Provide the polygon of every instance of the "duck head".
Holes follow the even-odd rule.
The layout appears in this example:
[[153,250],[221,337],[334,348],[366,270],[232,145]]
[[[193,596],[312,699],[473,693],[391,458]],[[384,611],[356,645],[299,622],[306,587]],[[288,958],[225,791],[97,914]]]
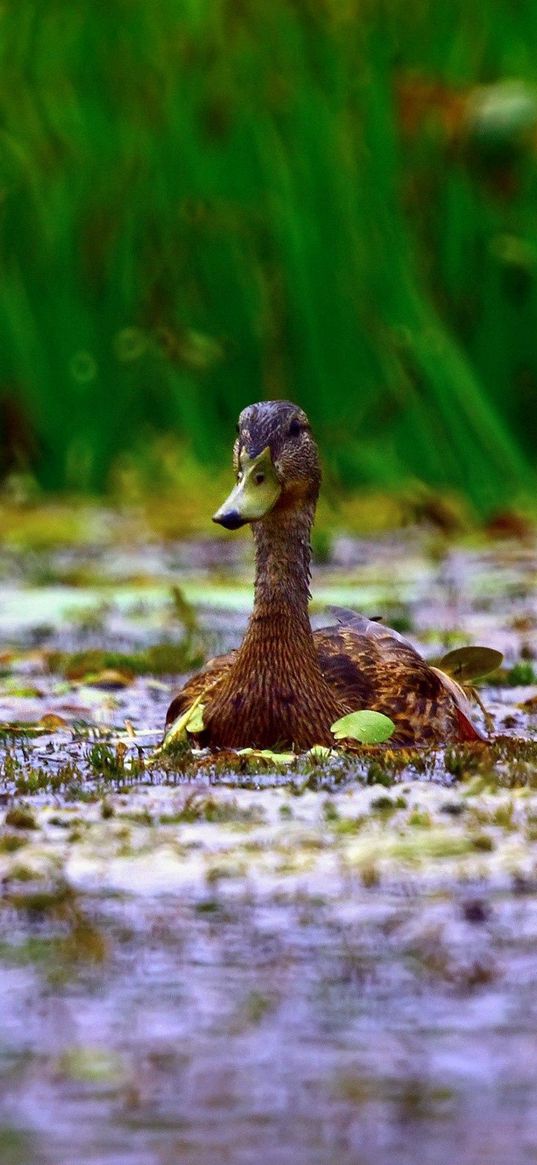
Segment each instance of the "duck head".
[[250,405],[241,412],[237,425],[237,434],[233,454],[233,463],[237,483],[226,500],[213,517],[213,521],[231,531],[248,523],[260,521],[273,511],[315,505],[321,481],[321,472],[317,447],[311,433],[308,417],[302,409],[289,401],[268,401]]

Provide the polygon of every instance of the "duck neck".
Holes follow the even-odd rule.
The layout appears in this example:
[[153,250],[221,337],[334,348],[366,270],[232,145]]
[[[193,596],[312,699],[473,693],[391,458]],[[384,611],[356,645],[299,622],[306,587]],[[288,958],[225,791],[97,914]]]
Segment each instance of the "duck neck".
[[311,576],[311,552],[310,539],[315,507],[311,504],[301,509],[278,510],[253,526],[256,551],[256,567],[254,608],[250,621],[245,642],[252,636],[256,638],[274,624],[294,635],[300,644],[310,643],[313,651],[313,642],[308,610],[310,595],[309,587]]
[[245,637],[214,701],[207,721],[209,734],[213,718],[215,737],[220,745],[237,748],[247,744],[261,747],[273,747],[280,742],[307,749],[313,743],[332,744],[330,725],[346,710],[324,679],[308,615],[311,554],[310,537],[315,507],[312,503],[299,511],[280,509],[254,525],[256,552],[255,602]]

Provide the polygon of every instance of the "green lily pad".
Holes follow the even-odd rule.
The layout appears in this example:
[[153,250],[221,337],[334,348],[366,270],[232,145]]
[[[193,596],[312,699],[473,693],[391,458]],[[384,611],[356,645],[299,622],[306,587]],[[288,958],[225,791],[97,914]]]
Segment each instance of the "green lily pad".
[[495,671],[503,663],[503,655],[497,650],[482,646],[468,646],[450,651],[441,659],[438,665],[439,669],[462,683],[470,683]]
[[364,744],[380,744],[387,740],[394,733],[395,725],[391,719],[382,713],[367,709],[351,713],[342,717],[331,726],[331,730],[337,740],[354,739]]

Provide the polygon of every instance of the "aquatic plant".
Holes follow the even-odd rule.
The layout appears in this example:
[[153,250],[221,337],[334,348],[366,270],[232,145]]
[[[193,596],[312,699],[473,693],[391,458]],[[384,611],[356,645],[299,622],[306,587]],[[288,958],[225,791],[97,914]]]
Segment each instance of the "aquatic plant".
[[[29,464],[46,489],[103,489],[120,455],[142,465],[161,433],[179,432],[203,465],[225,458],[231,421],[252,396],[292,396],[306,406],[327,450],[333,482],[391,488],[412,477],[465,492],[483,509],[529,488],[536,425],[525,404],[537,381],[537,357],[532,339],[537,322],[534,125],[533,90],[537,17],[530,3],[471,6],[457,0],[440,11],[435,3],[288,0],[179,4],[179,0],[98,6],[61,0],[43,7],[23,0],[2,9],[0,104],[2,183],[0,230],[0,417],[5,471]],[[504,84],[515,63],[519,80],[516,92]],[[162,460],[154,457],[154,489]]]

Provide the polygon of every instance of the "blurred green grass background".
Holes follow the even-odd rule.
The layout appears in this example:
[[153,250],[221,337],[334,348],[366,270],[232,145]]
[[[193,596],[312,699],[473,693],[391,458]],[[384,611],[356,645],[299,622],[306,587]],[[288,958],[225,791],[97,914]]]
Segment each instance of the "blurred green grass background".
[[396,490],[417,479],[439,490],[457,490],[482,513],[533,493],[537,430],[537,8],[532,0],[450,0],[235,0],[41,0],[5,0],[0,13],[0,405],[3,476],[27,469],[44,490],[104,491],[130,466],[157,489],[162,468],[162,435],[177,437],[176,457],[197,462],[210,474],[228,460],[234,422],[240,407],[264,396],[294,398],[310,411],[335,488]]

